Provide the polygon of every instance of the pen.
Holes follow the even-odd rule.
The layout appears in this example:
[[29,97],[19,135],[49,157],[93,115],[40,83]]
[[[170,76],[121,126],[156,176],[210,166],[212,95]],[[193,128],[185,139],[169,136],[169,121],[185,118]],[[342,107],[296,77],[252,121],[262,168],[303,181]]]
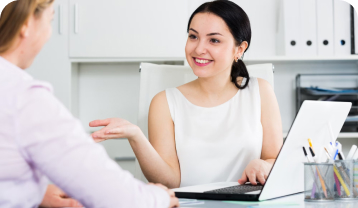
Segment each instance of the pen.
[[[334,177],[336,185],[337,191],[339,196],[341,196],[341,189],[340,185],[341,186],[337,177],[336,173],[334,173]],[[326,148],[324,148],[325,150],[326,155],[329,160],[329,161],[333,163],[334,162],[333,159]]]
[[[316,170],[322,186],[322,188],[324,192],[325,197],[327,198],[327,192],[324,180],[323,180],[321,175],[318,169],[318,167],[316,167]],[[312,157],[315,162],[316,163],[317,163],[316,159],[315,154],[312,149],[313,148],[309,147]]]
[[343,187],[343,188],[345,191],[348,197],[349,195],[350,197],[350,193],[347,187],[338,171],[335,165],[333,166],[334,172],[336,175],[339,181]]
[[339,153],[341,154],[343,160],[345,160],[345,157],[342,150],[342,147],[341,143],[337,141],[336,144],[337,148],[339,149]]
[[336,160],[336,158],[338,154],[338,149],[337,149],[333,158],[333,160]]
[[[341,176],[336,167],[336,165],[333,165],[333,169],[336,176],[341,184],[343,188],[347,194],[349,197],[350,195],[350,193],[348,189]],[[338,185],[336,181],[337,192],[338,190],[338,189],[339,183]],[[325,149],[329,156],[329,153],[326,148]],[[336,152],[335,158],[336,157],[338,153]]]
[[311,139],[310,138],[308,139],[309,145],[312,149],[313,151],[313,147]]
[[339,160],[343,160],[343,158],[341,154],[342,153],[338,153],[338,156]]
[[353,159],[353,155],[354,155],[357,149],[357,146],[356,145],[352,145],[352,146],[348,154],[347,159],[348,160],[349,160]]
[[[311,196],[312,199],[315,198],[315,193],[316,189],[320,190],[319,189],[316,179],[317,181],[317,175],[315,174],[313,169],[311,165],[310,167],[313,175],[313,180],[315,185],[312,189]],[[304,154],[308,162],[308,163],[312,163],[311,162],[306,151],[305,147],[302,147],[303,149]]]
[[[337,164],[338,170],[341,171],[342,175],[347,184],[351,184],[351,181],[348,175],[347,176],[347,171],[349,171],[345,165],[345,164],[343,161],[341,164]],[[358,193],[353,187],[353,193],[355,197],[356,195],[357,197]],[[342,162],[343,159],[340,153],[338,153],[339,160],[341,160]],[[347,195],[349,196],[348,193]]]
[[326,148],[324,146],[325,152],[325,153],[327,157],[329,160],[329,162],[333,163],[335,161],[333,159]]
[[333,145],[331,141],[330,144],[328,147],[328,149],[331,155],[332,154],[334,156],[336,151],[335,150],[333,147]]
[[353,160],[357,160],[358,158],[358,151],[356,151],[352,158]]

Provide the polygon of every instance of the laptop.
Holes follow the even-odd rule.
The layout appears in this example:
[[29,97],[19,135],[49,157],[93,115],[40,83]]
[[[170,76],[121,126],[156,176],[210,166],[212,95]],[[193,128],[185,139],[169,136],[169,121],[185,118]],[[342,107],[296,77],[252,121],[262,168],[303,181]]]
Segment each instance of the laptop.
[[[317,156],[324,154],[324,146],[337,137],[346,119],[352,104],[348,102],[309,101],[304,101],[292,124],[287,136],[276,160],[269,174],[265,184],[256,186],[249,184],[241,185],[237,182],[222,182],[184,187],[173,189],[177,198],[182,198],[199,199],[222,200],[259,201],[271,199],[289,195],[299,193],[304,191],[304,168],[303,164],[306,160],[302,148],[304,145],[308,149],[308,137],[312,140],[313,146]],[[333,139],[330,132],[333,132]]]

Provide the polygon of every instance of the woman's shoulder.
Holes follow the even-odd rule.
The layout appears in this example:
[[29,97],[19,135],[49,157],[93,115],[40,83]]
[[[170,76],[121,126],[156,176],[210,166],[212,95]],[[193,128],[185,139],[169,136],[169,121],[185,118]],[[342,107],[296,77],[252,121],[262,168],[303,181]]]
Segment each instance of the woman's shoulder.
[[162,91],[156,94],[153,98],[151,102],[151,105],[158,105],[162,103],[166,102],[166,91],[170,89],[168,89],[163,91]]
[[261,93],[261,91],[264,92],[273,90],[272,86],[271,85],[267,80],[260,78],[255,78],[260,90]]
[[259,88],[260,97],[262,102],[265,103],[275,98],[275,94],[273,88],[269,82],[267,80],[259,78],[257,78],[256,77]]
[[271,87],[271,85],[267,80],[260,78],[253,78],[256,79],[259,86],[262,87]]

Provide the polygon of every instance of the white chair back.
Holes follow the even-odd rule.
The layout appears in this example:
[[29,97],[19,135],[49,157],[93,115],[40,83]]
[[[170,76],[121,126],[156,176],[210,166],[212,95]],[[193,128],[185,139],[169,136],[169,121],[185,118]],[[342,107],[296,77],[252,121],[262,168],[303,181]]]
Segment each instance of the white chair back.
[[[142,130],[147,137],[148,135],[148,116],[149,108],[152,98],[158,93],[168,88],[176,87],[184,84],[194,80],[197,78],[193,73],[191,68],[188,66],[164,65],[161,65],[146,63],[141,63],[140,70],[141,70],[140,79],[139,107],[138,118],[138,125]],[[251,77],[256,77],[261,78],[267,80],[274,87],[273,66],[270,62],[269,64],[259,64],[246,66]]]
[[[141,63],[140,68],[140,87],[139,100],[138,125],[146,136],[148,137],[148,116],[149,108],[152,98],[157,94],[165,89],[179,86],[194,80],[197,78],[194,74],[189,66],[165,65],[161,65],[146,63]],[[246,66],[251,77],[256,77],[261,78],[267,80],[274,87],[273,72],[273,66],[270,62],[269,64],[259,64]],[[135,176],[139,179],[143,179],[138,163],[136,165],[137,170]]]

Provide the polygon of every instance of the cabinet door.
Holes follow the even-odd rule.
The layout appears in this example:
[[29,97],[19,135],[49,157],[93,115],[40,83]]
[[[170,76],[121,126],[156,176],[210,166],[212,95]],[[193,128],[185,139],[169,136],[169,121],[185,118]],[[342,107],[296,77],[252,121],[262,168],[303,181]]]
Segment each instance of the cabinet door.
[[187,11],[187,0],[103,0],[99,1],[95,0],[70,0],[70,57],[79,58],[87,57],[110,58],[185,58],[184,52],[186,39]]
[[70,106],[71,88],[71,66],[68,53],[68,0],[56,0],[54,3],[54,8],[55,12],[54,17],[52,24],[52,35],[41,51],[36,58],[33,64],[27,71],[30,74],[36,79],[45,81],[49,82],[53,85],[54,89],[54,94],[60,101],[64,103],[67,108],[71,107]]

